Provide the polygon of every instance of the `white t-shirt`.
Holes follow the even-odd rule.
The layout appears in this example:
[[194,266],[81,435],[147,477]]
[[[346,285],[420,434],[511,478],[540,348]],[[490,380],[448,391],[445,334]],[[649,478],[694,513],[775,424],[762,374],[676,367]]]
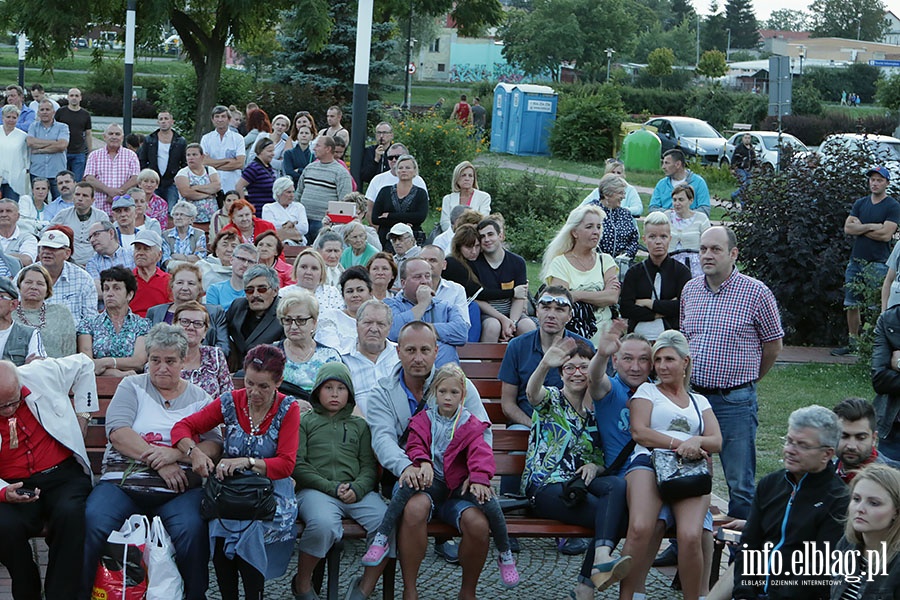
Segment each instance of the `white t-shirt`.
[[[641,398],[649,400],[652,404],[650,424],[651,429],[681,441],[685,440],[700,434],[702,425],[702,412],[712,408],[706,397],[695,393],[691,393],[692,400],[685,409],[677,406],[652,383],[644,383],[635,392],[632,398]],[[637,444],[632,457],[651,452],[646,448]]]
[[166,172],[168,165],[171,143],[164,143],[158,140],[158,148],[157,159],[158,173],[163,174]]
[[[202,136],[200,143],[204,153],[212,159],[218,160],[245,157],[244,137],[231,130],[226,131],[225,136],[220,136],[218,132],[214,130]],[[242,169],[230,170],[219,169],[218,173],[222,191],[227,192],[235,189],[242,172]]]
[[270,222],[274,224],[276,228],[281,228],[288,221],[294,221],[297,231],[304,236],[308,231],[308,221],[305,207],[299,202],[293,201],[286,208],[277,202],[265,204],[262,209],[262,219]]

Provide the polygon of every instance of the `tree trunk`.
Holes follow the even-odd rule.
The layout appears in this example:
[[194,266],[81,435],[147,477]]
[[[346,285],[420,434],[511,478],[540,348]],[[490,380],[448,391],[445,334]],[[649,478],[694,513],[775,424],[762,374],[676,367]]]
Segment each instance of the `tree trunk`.
[[224,61],[225,51],[225,39],[218,43],[212,42],[206,47],[207,53],[203,60],[193,62],[198,86],[197,93],[197,105],[195,115],[194,140],[199,140],[204,133],[212,130],[211,112],[216,103],[219,82]]

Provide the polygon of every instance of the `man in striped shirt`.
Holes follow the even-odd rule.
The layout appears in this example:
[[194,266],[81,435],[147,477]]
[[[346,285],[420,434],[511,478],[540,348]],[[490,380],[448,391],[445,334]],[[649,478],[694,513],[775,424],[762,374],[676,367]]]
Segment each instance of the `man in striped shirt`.
[[692,363],[691,384],[694,391],[707,397],[714,411],[722,431],[723,445],[720,455],[729,491],[728,515],[736,518],[747,519],[753,497],[756,467],[756,430],[758,426],[756,384],[773,365],[782,348],[783,331],[776,301],[771,291],[761,282],[738,272],[734,266],[739,253],[734,231],[722,226],[708,228],[701,237],[700,258],[704,276],[691,279],[681,291],[680,327],[690,344]]
[[350,174],[334,157],[335,144],[334,139],[328,136],[319,137],[314,149],[317,160],[306,166],[298,182],[295,197],[306,209],[309,228],[307,235],[308,242],[312,244],[321,228],[322,218],[326,215],[329,201],[338,201],[352,191],[352,182]]

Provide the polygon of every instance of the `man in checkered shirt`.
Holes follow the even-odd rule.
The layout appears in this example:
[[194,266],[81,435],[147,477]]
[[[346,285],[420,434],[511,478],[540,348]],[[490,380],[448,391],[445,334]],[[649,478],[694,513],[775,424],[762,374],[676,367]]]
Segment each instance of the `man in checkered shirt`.
[[691,345],[691,382],[693,391],[707,397],[721,427],[723,446],[720,455],[729,491],[729,516],[746,520],[754,492],[756,464],[756,430],[758,425],[756,384],[773,365],[782,348],[783,331],[776,301],[771,291],[761,282],[738,272],[735,268],[738,252],[736,237],[731,229],[719,226],[707,229],[700,238],[700,260],[704,276],[692,279],[684,287],[681,298],[680,327]]
[[128,148],[123,147],[124,133],[121,126],[116,123],[111,123],[104,132],[105,145],[89,154],[85,168],[84,181],[91,183],[95,190],[94,199],[94,206],[109,215],[111,214],[112,197],[126,194],[128,189],[137,185],[137,176],[140,170],[140,164],[136,153]]

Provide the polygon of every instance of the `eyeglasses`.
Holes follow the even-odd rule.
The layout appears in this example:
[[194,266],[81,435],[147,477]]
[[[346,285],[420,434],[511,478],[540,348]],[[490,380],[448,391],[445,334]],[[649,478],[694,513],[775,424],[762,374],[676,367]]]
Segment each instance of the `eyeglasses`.
[[183,328],[187,329],[190,328],[199,329],[207,326],[206,322],[202,320],[194,320],[183,318],[178,320],[178,324]]
[[833,447],[828,445],[811,446],[801,442],[797,442],[791,438],[786,436],[780,438],[785,448],[792,447],[799,451],[804,452],[821,449],[827,449]]
[[398,159],[402,156],[404,156],[401,154],[397,154],[399,155],[388,155],[387,157],[389,161]]
[[567,364],[562,367],[562,371],[566,374],[573,374],[577,371],[579,371],[583,374],[587,374],[590,365],[579,365]]
[[20,398],[16,400],[8,403],[2,404],[0,404],[0,410],[11,408],[20,404],[22,400],[21,398]]
[[255,259],[248,258],[240,256],[234,255],[232,257],[232,262],[240,261],[241,262],[251,263],[251,264],[256,262]]
[[255,293],[260,294],[264,294],[269,291],[271,287],[267,285],[260,285],[256,286],[249,286],[244,288],[244,291],[247,296],[253,295]]
[[281,322],[284,327],[290,327],[294,325],[301,327],[305,326],[314,317],[311,316],[307,317],[284,317],[280,319]]
[[380,135],[384,135],[392,133],[392,131],[376,131],[376,134]]

